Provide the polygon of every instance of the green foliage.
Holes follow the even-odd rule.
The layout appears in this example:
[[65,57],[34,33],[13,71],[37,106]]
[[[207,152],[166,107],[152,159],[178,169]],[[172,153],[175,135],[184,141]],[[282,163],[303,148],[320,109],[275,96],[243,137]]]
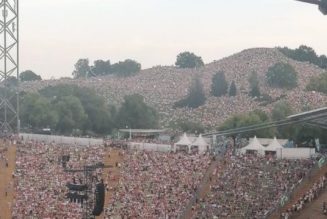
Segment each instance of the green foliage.
[[81,88],[76,86],[64,85],[59,85],[55,87],[49,87],[45,88],[40,91],[41,94],[54,102],[56,102],[62,98],[62,97],[71,96],[77,97],[81,103],[84,110],[87,115],[87,120],[82,127],[78,127],[85,131],[87,130],[91,130],[96,133],[101,134],[109,133],[113,125],[113,117],[109,108],[106,104],[104,99],[96,94],[95,91],[85,88]]
[[298,48],[293,50],[286,47],[282,48],[278,48],[283,54],[292,59],[303,62],[309,62],[318,66],[325,69],[327,68],[327,57],[324,55],[318,56],[314,50],[310,47],[303,45],[302,45]]
[[248,80],[249,80],[250,88],[249,96],[250,95],[252,97],[260,97],[261,93],[260,92],[259,81],[257,73],[254,71],[253,71],[250,76]]
[[201,67],[205,64],[200,56],[196,56],[194,53],[188,52],[183,52],[179,54],[178,55],[175,64],[177,67],[182,68],[192,68]]
[[20,74],[19,76],[21,81],[23,82],[26,81],[37,81],[42,80],[41,76],[36,74],[32,71],[30,70],[26,70],[28,71],[25,71],[21,73]]
[[91,73],[91,69],[89,65],[89,60],[87,59],[79,59],[75,65],[75,69],[72,74],[74,78],[86,78],[90,76],[88,75],[92,75]]
[[269,85],[273,87],[284,88],[293,88],[297,86],[297,73],[293,67],[289,64],[285,63],[278,63],[273,66],[269,68],[266,74],[267,81]]
[[59,118],[56,129],[61,133],[66,134],[68,134],[72,133],[73,129],[82,129],[83,126],[87,119],[87,115],[84,110],[84,109],[80,101],[77,97],[73,96],[65,96],[61,98],[60,98],[58,102],[55,103],[54,108],[56,109]]
[[173,123],[175,124],[170,124],[170,127],[175,130],[181,130],[182,132],[193,133],[204,133],[205,129],[202,125],[202,124],[194,122],[187,120],[179,120],[175,122]]
[[235,81],[232,81],[232,82],[229,89],[229,96],[236,96],[237,94],[237,89],[235,83]]
[[117,114],[116,123],[118,128],[126,128],[126,125],[128,128],[139,129],[146,129],[157,128],[158,126],[158,115],[154,108],[148,106],[144,103],[144,99],[141,95],[133,94],[135,95],[125,96],[124,101],[124,102],[119,110]]
[[133,60],[129,59],[126,60],[122,62],[119,62],[112,65],[112,72],[118,75],[119,76],[129,76],[140,71],[141,69],[141,64]]
[[96,76],[106,75],[111,73],[112,71],[111,72],[111,67],[110,60],[105,61],[101,60],[98,60],[94,61],[94,66],[91,67],[93,74]]
[[29,93],[31,94],[27,94],[22,97],[21,106],[21,122],[27,126],[31,128],[46,128],[46,127],[50,128],[54,128],[59,118],[56,111],[53,108],[47,98],[44,97],[34,93]]
[[[272,117],[273,121],[279,121],[285,119],[285,118],[293,113],[293,110],[289,103],[284,101],[280,101],[274,105],[274,107],[272,111]],[[277,128],[278,132],[278,137],[283,138],[289,138],[289,137],[294,135],[295,131],[294,132],[295,126],[291,125],[286,125],[288,126],[282,126]]]
[[316,77],[311,78],[309,84],[307,86],[307,90],[312,91],[316,91],[321,92],[327,94],[327,72],[325,72],[320,75]]
[[195,77],[193,80],[191,85],[189,89],[189,92],[186,98],[179,101],[175,103],[174,107],[185,107],[196,108],[204,104],[206,100],[205,94],[203,88],[203,86],[201,82],[199,77]]
[[[245,127],[258,124],[265,123],[270,121],[269,118],[265,112],[259,110],[255,110],[255,111],[249,113],[236,115],[232,117],[225,121],[219,129],[219,130],[223,131],[224,130],[228,130],[238,128]],[[242,137],[247,137],[247,138],[255,136],[260,137],[265,137],[265,138],[269,137],[273,137],[276,131],[272,128],[266,128],[268,129],[264,129],[255,131],[250,131],[242,134]]]
[[227,94],[228,90],[228,84],[226,80],[224,72],[220,71],[215,74],[212,79],[211,92],[212,95],[217,97],[222,96],[226,94]]
[[18,87],[17,86],[18,82],[17,78],[13,76],[9,76],[7,79],[7,85],[10,89]]

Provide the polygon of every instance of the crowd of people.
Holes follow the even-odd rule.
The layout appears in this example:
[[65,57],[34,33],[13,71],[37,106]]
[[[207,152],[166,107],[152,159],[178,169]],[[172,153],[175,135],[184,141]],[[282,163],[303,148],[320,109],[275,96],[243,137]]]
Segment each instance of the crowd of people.
[[179,153],[167,153],[140,151],[126,151],[124,155],[124,159],[121,165],[121,175],[119,181],[119,186],[115,189],[113,197],[109,205],[106,209],[106,218],[178,218],[182,213],[184,209],[195,193],[211,161],[210,155],[197,155],[199,154],[190,155]]
[[204,199],[199,200],[194,209],[196,218],[258,218],[256,219],[264,218],[278,206],[283,195],[284,195],[298,184],[314,165],[314,161],[310,159],[308,160],[280,160],[270,157],[259,157],[255,155],[248,155],[234,156],[232,153],[228,152],[222,161],[221,165],[218,165],[211,178],[211,184],[210,191]]
[[[313,76],[318,76],[323,70],[316,66],[308,63],[300,62],[295,61],[286,57],[276,49],[257,48],[244,51],[218,61],[213,62],[198,69],[180,69],[171,66],[165,67],[155,67],[144,70],[134,76],[128,77],[105,76],[87,79],[64,79],[22,83],[22,89],[26,91],[36,91],[47,86],[53,86],[61,84],[72,84],[93,89],[104,97],[110,103],[118,106],[122,103],[124,96],[137,93],[145,97],[145,102],[154,107],[160,112],[162,125],[166,126],[179,120],[187,119],[195,122],[199,122],[206,126],[211,127],[217,126],[233,114],[248,112],[256,108],[260,108],[268,112],[272,110],[275,101],[281,99],[287,100],[294,109],[297,112],[309,107],[314,108],[323,106],[327,101],[327,96],[317,92],[306,91],[305,87]],[[286,92],[282,89],[273,88],[268,85],[265,78],[265,74],[271,66],[279,62],[288,62],[293,66],[298,73],[298,87]],[[199,75],[203,84],[207,99],[204,105],[196,109],[184,108],[180,108],[174,109],[173,104],[187,95],[192,79],[195,75]],[[213,75],[219,71],[224,71],[226,78],[229,83],[234,80],[236,84],[238,92],[237,96],[233,97],[224,96],[222,97],[213,97],[210,92]],[[272,103],[268,103],[261,107],[261,103],[248,95],[249,87],[248,78],[252,71],[257,71],[261,93],[269,95],[272,99]]]
[[[65,169],[83,169],[84,165],[96,164],[98,162],[102,162],[103,156],[103,147],[91,146],[87,147],[69,146],[67,145],[63,146],[52,144],[47,145],[39,142],[31,142],[18,145],[17,149],[16,164],[16,169],[13,175],[15,187],[15,195],[14,202],[12,206],[12,219],[39,218],[82,218],[82,211],[81,204],[76,202],[70,202],[66,195],[68,191],[67,184],[77,180],[83,179],[83,173],[79,172],[73,173],[65,171]],[[62,159],[63,156],[69,156],[69,160],[63,164]],[[96,176],[101,174],[101,169],[94,173]]]
[[[292,218],[293,215],[300,212],[305,206],[306,205],[310,203],[318,197],[323,189],[325,188],[326,184],[326,176],[321,176],[317,182],[313,184],[309,191],[308,191],[294,204],[291,207],[281,214],[282,219],[287,219]],[[326,206],[323,206],[322,213],[325,214],[326,214]]]

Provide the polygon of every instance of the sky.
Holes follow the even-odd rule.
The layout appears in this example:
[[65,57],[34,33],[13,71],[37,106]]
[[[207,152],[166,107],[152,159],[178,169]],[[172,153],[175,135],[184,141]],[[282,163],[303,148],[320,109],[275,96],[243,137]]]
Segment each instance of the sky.
[[79,58],[88,58],[91,64],[98,59],[109,60],[113,63],[125,59],[133,59],[141,63],[143,69],[158,65],[173,65],[178,53],[185,51],[190,51],[202,57],[205,63],[211,62],[233,54],[245,49],[256,47],[264,47],[287,46],[293,48],[303,44],[313,47],[318,54],[327,54],[327,16],[323,16],[316,6],[290,0],[20,0],[20,52],[21,70],[31,70],[47,79],[52,78],[71,77],[75,64]]

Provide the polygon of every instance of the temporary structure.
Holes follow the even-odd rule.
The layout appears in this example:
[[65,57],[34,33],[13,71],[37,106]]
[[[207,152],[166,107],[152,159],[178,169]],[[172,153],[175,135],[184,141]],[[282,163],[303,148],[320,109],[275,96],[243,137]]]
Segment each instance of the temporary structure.
[[264,155],[265,153],[266,148],[265,147],[261,145],[256,136],[255,136],[249,144],[250,145],[244,146],[246,147],[241,148],[241,152],[242,154],[246,153],[250,151],[255,151],[259,154]]
[[174,144],[175,148],[175,151],[177,147],[182,147],[180,146],[185,147],[185,145],[188,149],[189,152],[190,150],[190,146],[191,148],[192,143],[187,136],[185,132],[178,142]]
[[207,149],[208,144],[207,143],[202,136],[202,134],[200,134],[198,138],[192,143],[192,147],[193,146],[199,147],[198,148],[199,153],[205,153]]
[[280,144],[276,138],[276,136],[266,148],[266,151],[278,151],[276,150],[281,149],[283,148]]

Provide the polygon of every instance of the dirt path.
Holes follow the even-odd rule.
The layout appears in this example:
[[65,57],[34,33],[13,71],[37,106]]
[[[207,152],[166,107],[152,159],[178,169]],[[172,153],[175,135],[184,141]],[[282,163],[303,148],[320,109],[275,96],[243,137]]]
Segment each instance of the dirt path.
[[[105,183],[109,183],[108,184],[109,191],[106,191],[105,200],[105,208],[108,206],[113,196],[114,192],[118,185],[120,175],[120,171],[119,167],[116,167],[116,163],[121,163],[123,159],[123,157],[120,152],[122,151],[118,149],[107,149],[106,152],[104,160],[104,164],[106,165],[110,165],[113,167],[108,169],[104,169],[104,176],[103,176]],[[99,217],[95,217],[98,219],[104,219],[104,213],[102,213]]]
[[[16,153],[16,146],[10,146],[5,154],[8,160],[8,167],[6,167],[4,162],[0,162],[0,210],[1,214],[0,218],[3,219],[10,219],[11,217],[11,204],[13,203],[14,195],[14,189],[12,175],[15,169]],[[0,148],[3,148],[3,145],[1,145]]]
[[327,216],[323,215],[322,212],[322,206],[324,201],[326,201],[327,203],[327,190],[325,189],[324,193],[319,196],[318,198],[302,211],[301,211],[300,215],[296,216],[297,219],[326,219],[327,217]]

